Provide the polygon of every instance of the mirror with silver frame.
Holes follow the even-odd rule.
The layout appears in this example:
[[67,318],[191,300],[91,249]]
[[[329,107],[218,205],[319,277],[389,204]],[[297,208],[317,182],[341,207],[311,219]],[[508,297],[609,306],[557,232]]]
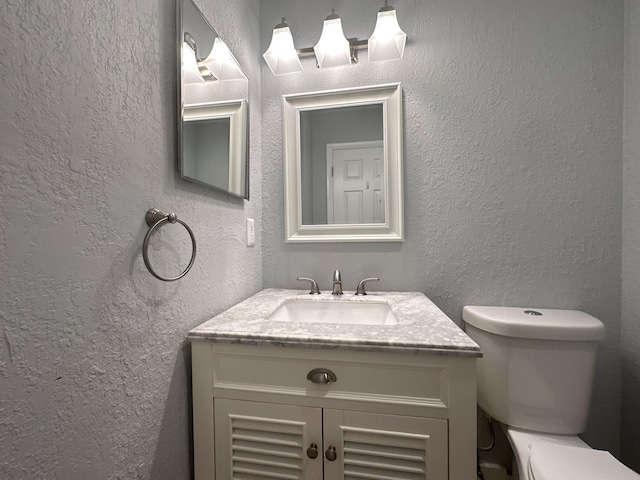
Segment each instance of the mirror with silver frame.
[[221,190],[238,197],[249,199],[248,136],[248,80],[243,70],[229,49],[192,0],[177,0],[178,104],[178,169],[182,178]]
[[402,109],[402,92],[400,83],[288,95],[283,95],[283,118],[284,130],[283,145],[285,188],[285,242],[386,242],[403,240]]

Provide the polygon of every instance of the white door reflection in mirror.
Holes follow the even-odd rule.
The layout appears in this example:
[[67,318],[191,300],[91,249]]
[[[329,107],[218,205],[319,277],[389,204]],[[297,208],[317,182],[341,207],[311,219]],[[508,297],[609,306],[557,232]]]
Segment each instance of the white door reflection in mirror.
[[382,141],[373,141],[369,142],[355,142],[327,145],[327,192],[328,204],[327,215],[328,223],[347,224],[384,223],[384,207],[385,203],[384,188],[384,158]]

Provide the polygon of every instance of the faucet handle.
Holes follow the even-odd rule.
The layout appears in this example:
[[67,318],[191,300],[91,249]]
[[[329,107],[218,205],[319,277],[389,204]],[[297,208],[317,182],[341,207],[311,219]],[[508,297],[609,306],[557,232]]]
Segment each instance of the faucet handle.
[[376,281],[376,282],[380,280],[380,278],[376,277],[369,277],[371,278],[366,278],[360,281],[357,287],[355,295],[367,295],[366,291],[365,290],[365,284],[372,281]]
[[298,282],[299,281],[306,281],[310,282],[310,290],[309,294],[319,294],[321,293],[318,286],[317,282],[311,278],[305,277],[297,277]]

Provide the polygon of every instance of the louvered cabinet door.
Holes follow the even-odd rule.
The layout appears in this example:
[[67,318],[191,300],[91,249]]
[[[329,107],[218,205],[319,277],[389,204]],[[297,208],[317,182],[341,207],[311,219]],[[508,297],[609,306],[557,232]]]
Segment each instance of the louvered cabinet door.
[[[448,437],[446,420],[324,409],[324,476],[328,480],[448,480]],[[332,446],[335,451],[335,461],[333,456]]]
[[[222,399],[215,399],[215,462],[216,480],[322,480],[322,409],[316,408]],[[314,460],[306,453],[313,443],[317,446],[318,455]]]

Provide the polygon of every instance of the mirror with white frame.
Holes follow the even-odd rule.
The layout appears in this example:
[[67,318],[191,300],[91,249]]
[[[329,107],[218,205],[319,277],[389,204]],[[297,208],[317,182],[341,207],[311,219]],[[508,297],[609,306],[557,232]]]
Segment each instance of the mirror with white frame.
[[383,85],[288,95],[283,95],[283,112],[284,134],[283,141],[285,192],[285,238],[287,242],[348,242],[403,241],[402,104],[401,84],[395,83]]
[[177,16],[178,50],[178,169],[182,178],[221,190],[238,197],[249,198],[248,140],[248,79],[232,53],[192,0],[178,0]]

